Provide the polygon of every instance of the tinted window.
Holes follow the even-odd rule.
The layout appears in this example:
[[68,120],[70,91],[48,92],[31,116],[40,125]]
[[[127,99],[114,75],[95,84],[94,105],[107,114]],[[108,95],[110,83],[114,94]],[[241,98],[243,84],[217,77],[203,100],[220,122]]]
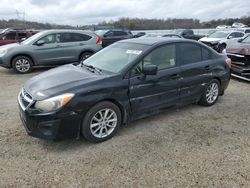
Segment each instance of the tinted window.
[[48,35],[40,39],[39,41],[42,40],[46,43],[44,44],[51,44],[56,42],[56,38],[55,34],[51,34],[49,35]]
[[27,33],[18,33],[18,39],[21,40],[23,38],[27,38]]
[[56,37],[56,41],[59,42],[63,43],[68,42],[73,42],[71,35],[72,37],[71,33],[59,33],[61,34],[57,34]]
[[146,64],[153,64],[158,66],[158,70],[159,70],[175,66],[176,64],[175,46],[175,44],[171,44],[169,45],[165,45],[156,49],[146,56],[143,61],[145,65]]
[[127,35],[127,33],[123,31],[114,31],[114,36],[123,36]]
[[236,38],[239,38],[244,36],[244,34],[239,32],[238,32],[236,33],[235,34]]
[[109,32],[105,33],[105,36],[113,36],[114,35],[113,31],[107,31]]
[[76,42],[79,41],[86,41],[91,39],[92,37],[88,35],[76,33],[72,33],[72,41]]
[[184,65],[198,62],[202,60],[201,51],[201,47],[199,45],[190,43],[183,43],[179,45],[178,55],[180,60],[181,65]]
[[16,36],[16,32],[9,32],[11,33],[7,33],[3,38],[5,40],[15,40]]
[[203,47],[202,48],[202,60],[208,60],[212,58],[212,52],[209,50]]
[[227,37],[230,37],[235,38],[236,37],[236,33],[232,33]]
[[246,32],[244,33],[250,33],[250,29],[248,29],[244,31]]

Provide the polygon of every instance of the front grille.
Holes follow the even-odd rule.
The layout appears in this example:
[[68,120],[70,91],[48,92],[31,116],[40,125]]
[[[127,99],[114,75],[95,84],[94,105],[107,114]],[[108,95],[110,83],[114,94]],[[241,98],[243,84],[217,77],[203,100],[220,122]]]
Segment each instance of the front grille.
[[23,87],[19,94],[18,99],[20,105],[23,110],[27,109],[29,107],[33,104],[33,101],[31,95],[29,94],[28,93]]

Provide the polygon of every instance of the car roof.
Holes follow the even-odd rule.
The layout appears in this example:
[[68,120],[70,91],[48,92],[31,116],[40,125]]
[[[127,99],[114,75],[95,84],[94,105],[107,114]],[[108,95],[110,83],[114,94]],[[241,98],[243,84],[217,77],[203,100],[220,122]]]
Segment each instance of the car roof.
[[51,30],[45,30],[38,33],[46,34],[61,33],[68,33],[66,32],[75,33],[80,33],[93,34],[93,33],[92,31],[84,30],[78,30],[64,29],[55,29]]
[[199,43],[193,40],[180,38],[181,39],[176,38],[172,38],[156,37],[151,37],[153,38],[147,37],[149,38],[138,38],[128,39],[120,41],[118,42],[125,43],[130,43],[146,45],[152,46],[155,45],[168,43],[173,42],[188,42]]

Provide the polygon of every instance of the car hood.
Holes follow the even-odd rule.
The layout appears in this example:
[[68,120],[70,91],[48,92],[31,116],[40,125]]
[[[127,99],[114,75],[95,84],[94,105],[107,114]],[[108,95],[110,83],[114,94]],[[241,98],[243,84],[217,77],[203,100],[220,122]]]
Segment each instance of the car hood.
[[212,38],[204,37],[199,40],[202,42],[211,42],[215,43],[220,41],[223,39],[217,38]]
[[239,54],[244,55],[250,55],[250,44],[236,43],[237,44],[233,44],[235,45],[227,49],[226,50],[227,53]]
[[22,45],[19,43],[10,43],[12,44],[8,44],[1,46],[0,45],[0,49],[9,49]]
[[108,76],[107,75],[96,73],[91,72],[85,68],[84,67],[76,66],[69,64],[71,65],[66,65],[56,68],[50,70],[40,74],[32,78],[25,83],[24,88],[32,97],[35,100],[43,100],[47,98],[65,93],[71,92],[75,89],[81,85],[81,86],[85,85],[89,85],[96,81],[103,79]]

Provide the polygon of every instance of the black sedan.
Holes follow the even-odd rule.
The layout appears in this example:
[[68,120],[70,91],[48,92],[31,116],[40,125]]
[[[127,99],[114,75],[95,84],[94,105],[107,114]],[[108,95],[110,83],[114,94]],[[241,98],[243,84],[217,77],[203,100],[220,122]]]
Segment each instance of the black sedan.
[[78,137],[82,135],[88,140],[95,142],[100,142],[109,139],[118,131],[121,124],[156,113],[172,107],[177,107],[189,103],[198,103],[202,105],[209,106],[215,104],[219,97],[223,94],[229,83],[230,77],[230,65],[231,61],[225,55],[219,54],[206,46],[197,42],[184,39],[149,38],[137,39],[131,39],[118,42],[102,50],[88,59],[84,61],[79,65],[67,65],[47,71],[27,81],[18,96],[21,119],[29,135],[41,138],[54,140],[71,137]]

